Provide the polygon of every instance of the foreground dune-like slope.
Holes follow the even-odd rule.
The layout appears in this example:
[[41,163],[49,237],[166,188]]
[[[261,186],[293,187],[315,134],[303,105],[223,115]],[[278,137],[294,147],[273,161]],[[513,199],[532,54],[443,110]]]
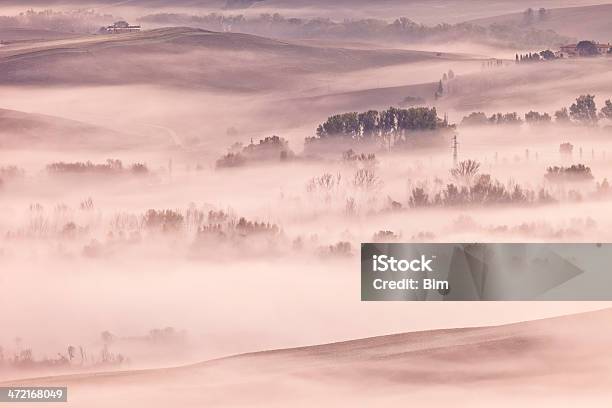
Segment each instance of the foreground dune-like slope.
[[493,327],[440,330],[391,335],[324,345],[246,354],[177,368],[113,373],[76,375],[27,380],[14,383],[21,385],[68,385],[71,406],[310,406],[314,404],[328,406],[352,404],[363,406],[379,403],[427,403],[431,406],[475,403],[479,406],[538,406],[572,406],[566,404],[577,401],[589,401],[592,406],[609,406],[612,401],[612,391],[609,386],[612,376],[612,309],[578,315]]

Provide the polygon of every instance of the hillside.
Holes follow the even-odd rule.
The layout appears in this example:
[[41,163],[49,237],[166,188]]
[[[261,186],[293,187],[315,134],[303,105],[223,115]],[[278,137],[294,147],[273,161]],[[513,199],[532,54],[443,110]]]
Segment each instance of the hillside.
[[52,116],[30,113],[26,113],[12,110],[0,109],[0,149],[26,149],[49,148],[73,149],[86,147],[101,150],[125,147],[136,141],[130,141],[126,135],[119,132],[85,123]]
[[432,60],[461,59],[458,55],[406,50],[365,50],[302,45],[245,34],[213,32],[188,28],[166,28],[124,35],[87,36],[73,39],[23,44],[3,47],[0,52],[0,85],[110,85],[147,84],[243,91],[286,89],[301,82],[303,76],[324,73],[342,73],[370,68]]
[[19,41],[46,40],[58,39],[75,37],[78,35],[59,31],[36,29],[32,29],[12,27],[0,27],[0,40],[4,44]]
[[[536,12],[531,24],[528,25],[541,30],[553,30],[560,34],[579,39],[587,39],[594,40],[605,43],[612,42],[612,24],[609,23],[612,19],[612,4],[603,4],[590,6],[548,9],[543,19],[539,18],[538,13]],[[472,23],[481,25],[502,24],[526,24],[525,14],[522,12],[501,15],[489,18],[478,19],[469,21]]]
[[550,404],[567,403],[588,394],[593,407],[612,401],[612,393],[608,385],[612,377],[612,360],[610,353],[612,309],[589,313],[501,326],[428,331],[400,334],[315,346],[247,354],[176,368],[65,376],[19,381],[19,385],[68,385],[70,406],[151,406],[296,406],[334,406],[340,401],[358,405],[378,403],[427,403],[431,406],[440,406],[461,397],[464,404],[476,403],[488,406],[507,406],[498,404],[504,394],[513,393],[512,405],[543,400]]

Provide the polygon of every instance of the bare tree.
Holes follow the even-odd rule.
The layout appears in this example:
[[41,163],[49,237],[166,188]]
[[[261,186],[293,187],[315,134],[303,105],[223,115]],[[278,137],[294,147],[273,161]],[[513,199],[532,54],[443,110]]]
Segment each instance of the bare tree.
[[475,160],[469,159],[468,160],[462,161],[454,168],[450,172],[452,177],[457,181],[465,184],[470,185],[475,176],[478,174],[480,167],[480,163]]

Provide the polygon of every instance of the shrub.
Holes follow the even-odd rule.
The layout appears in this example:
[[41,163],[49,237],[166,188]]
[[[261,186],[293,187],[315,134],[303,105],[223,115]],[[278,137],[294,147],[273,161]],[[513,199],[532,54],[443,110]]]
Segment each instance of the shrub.
[[372,169],[358,169],[354,176],[352,183],[355,188],[366,191],[373,191],[378,189],[382,186],[382,182],[375,173]]
[[340,187],[341,177],[340,173],[335,176],[329,173],[325,173],[318,177],[314,177],[308,181],[306,187],[306,191],[310,193],[320,192],[327,195]]
[[366,153],[357,154],[351,149],[350,149],[342,154],[342,158],[343,162],[348,163],[363,163],[367,165],[372,165],[376,163],[376,154],[364,154]]

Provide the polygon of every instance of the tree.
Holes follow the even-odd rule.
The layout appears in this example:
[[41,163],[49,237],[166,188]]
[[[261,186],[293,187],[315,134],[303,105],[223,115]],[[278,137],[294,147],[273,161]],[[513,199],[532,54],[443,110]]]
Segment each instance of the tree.
[[522,124],[522,119],[518,116],[516,112],[511,113],[505,113],[507,114],[498,113],[494,114],[488,119],[489,123],[499,125],[518,125]]
[[409,199],[409,205],[412,207],[424,207],[428,205],[429,201],[429,197],[423,188],[415,188],[411,191],[411,195]]
[[594,100],[595,96],[587,94],[588,95],[582,95],[576,99],[575,103],[571,105],[570,110],[570,118],[575,121],[582,124],[589,125],[595,125],[598,119],[597,114],[597,110],[596,105]]
[[436,96],[442,96],[444,92],[444,90],[442,80],[440,80],[438,86],[436,93]]
[[601,109],[600,116],[603,119],[608,119],[612,120],[612,101],[610,100],[606,100],[605,102],[605,106]]
[[554,53],[550,50],[545,50],[540,52],[540,56],[545,60],[553,60],[556,58]]
[[361,132],[362,138],[367,139],[371,139],[377,137],[377,129],[379,121],[379,115],[378,111],[374,110],[369,111],[358,114],[358,120],[360,124],[361,128]]
[[599,55],[599,51],[595,43],[591,41],[581,41],[577,44],[576,49],[577,51],[580,56],[594,56]]
[[70,361],[75,357],[76,353],[76,348],[73,346],[69,346],[67,350],[69,359]]
[[547,10],[544,8],[540,8],[538,11],[538,16],[541,21],[546,19],[547,15]]
[[454,179],[467,185],[470,185],[474,177],[478,174],[480,167],[480,163],[475,160],[469,159],[470,160],[461,161],[455,168],[451,169],[450,173]]
[[559,110],[555,112],[555,121],[560,123],[563,122],[569,122],[570,120],[569,113],[567,108],[564,107]]
[[530,24],[533,22],[534,14],[534,10],[531,8],[527,8],[529,9],[525,10],[524,15],[523,14],[525,24]]
[[531,111],[529,113],[525,114],[525,121],[529,124],[544,124],[549,123],[551,122],[551,118],[549,114],[547,113],[540,114],[539,112]]
[[452,69],[448,71],[448,76],[449,80],[450,80],[454,79],[455,75],[454,71]]
[[104,344],[109,344],[113,342],[115,338],[115,337],[112,333],[108,331],[105,331],[101,333],[101,339]]
[[486,125],[489,123],[486,114],[482,112],[472,112],[467,116],[462,119],[461,125],[464,126],[477,126]]

